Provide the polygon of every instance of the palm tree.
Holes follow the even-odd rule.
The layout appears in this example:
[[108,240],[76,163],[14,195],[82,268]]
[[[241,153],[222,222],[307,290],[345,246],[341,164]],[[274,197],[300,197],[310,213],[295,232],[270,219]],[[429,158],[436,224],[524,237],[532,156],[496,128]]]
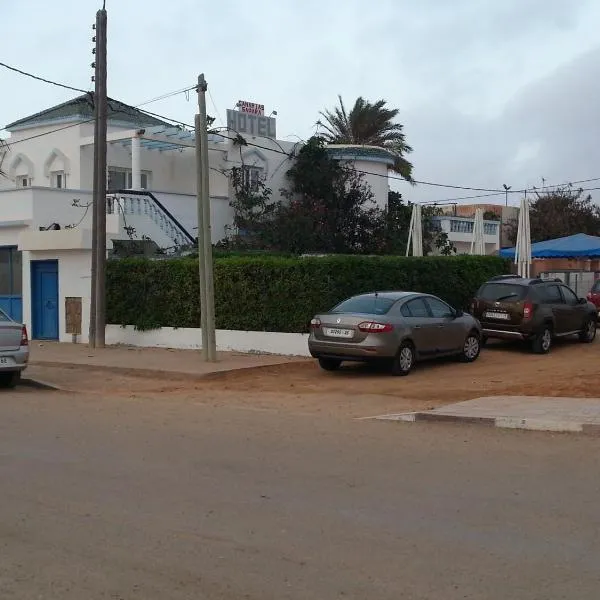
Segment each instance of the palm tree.
[[379,100],[373,104],[362,97],[358,97],[350,113],[346,111],[342,98],[338,95],[339,105],[332,111],[319,112],[326,122],[318,121],[325,130],[323,137],[329,143],[370,145],[383,147],[393,152],[397,155],[394,168],[406,181],[412,181],[412,173],[413,165],[403,157],[413,150],[406,142],[402,124],[393,122],[400,110],[386,108],[386,100]]

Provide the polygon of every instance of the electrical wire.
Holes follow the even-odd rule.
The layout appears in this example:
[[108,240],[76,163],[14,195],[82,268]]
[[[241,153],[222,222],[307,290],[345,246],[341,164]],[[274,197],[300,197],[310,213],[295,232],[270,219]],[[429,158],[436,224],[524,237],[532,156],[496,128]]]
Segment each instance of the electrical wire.
[[[414,180],[411,182],[420,185],[449,189],[483,192],[490,192],[489,194],[470,196],[453,199],[445,199],[437,201],[438,203],[451,201],[495,196],[509,193],[518,194],[539,189],[535,186],[529,188],[510,190],[503,190],[492,188],[482,188],[470,186],[465,186],[420,180]],[[139,107],[196,89],[196,85],[170,92],[133,106],[121,103],[131,108],[135,108],[146,114],[193,130],[194,126],[187,123],[146,110]],[[36,80],[70,90],[88,94],[88,91],[35,75],[2,62],[0,62],[0,66]],[[82,124],[94,121],[94,118],[32,136],[7,144],[12,145],[54,133]],[[276,140],[279,150],[249,141],[244,138],[245,145],[285,155],[289,158],[294,154],[286,152]],[[544,185],[542,189],[562,187],[582,183],[587,183],[595,181],[600,181],[600,177],[551,185]],[[357,172],[366,175],[375,176],[398,181],[407,181],[402,177],[356,169]],[[209,97],[221,122],[223,121],[209,89]],[[232,138],[222,133],[217,133],[223,138],[235,141],[239,138]],[[583,191],[591,191],[599,188],[591,188]],[[231,131],[226,126],[222,128]]]
[[59,87],[70,90],[84,93],[88,93],[89,90],[85,90],[68,85],[41,77],[20,69],[7,64],[0,61],[0,66],[17,73],[39,81],[53,85]]
[[222,126],[224,126],[225,125],[219,110],[215,102],[209,87],[207,91],[213,107]]

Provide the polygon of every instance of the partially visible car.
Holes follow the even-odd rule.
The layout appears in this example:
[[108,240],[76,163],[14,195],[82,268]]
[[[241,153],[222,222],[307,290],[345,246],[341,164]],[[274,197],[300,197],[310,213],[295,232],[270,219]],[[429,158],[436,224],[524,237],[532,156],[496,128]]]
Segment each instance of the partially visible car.
[[481,328],[477,320],[470,315],[452,307],[439,298],[431,295],[404,291],[384,291],[357,295],[345,300],[327,312],[316,315],[312,320],[308,344],[310,353],[325,371],[337,370],[344,361],[383,362],[387,364],[394,375],[408,375],[417,361],[451,355],[457,355],[465,362],[473,362],[479,357],[481,343]]
[[582,342],[589,343],[594,341],[596,334],[597,307],[584,298],[579,298],[576,293],[559,279],[545,280],[538,278],[525,278],[515,275],[505,275],[492,278],[481,286],[472,301],[471,312],[481,323],[484,339],[490,338],[523,340],[531,344],[532,350],[536,353],[548,353],[555,338],[577,335]]
[[8,388],[16,386],[20,379],[22,371],[26,369],[29,359],[29,342],[26,326],[11,319],[4,311],[0,310],[0,387]]
[[593,304],[596,308],[599,319],[600,321],[600,279],[597,279],[594,283],[590,291],[587,295],[587,300]]

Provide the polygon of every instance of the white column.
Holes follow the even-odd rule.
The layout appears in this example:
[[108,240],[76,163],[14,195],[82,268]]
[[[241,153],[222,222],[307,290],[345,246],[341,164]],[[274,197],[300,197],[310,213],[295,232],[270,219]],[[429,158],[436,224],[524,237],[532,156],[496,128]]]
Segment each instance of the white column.
[[132,189],[139,190],[141,189],[141,144],[140,137],[137,135],[132,138]]

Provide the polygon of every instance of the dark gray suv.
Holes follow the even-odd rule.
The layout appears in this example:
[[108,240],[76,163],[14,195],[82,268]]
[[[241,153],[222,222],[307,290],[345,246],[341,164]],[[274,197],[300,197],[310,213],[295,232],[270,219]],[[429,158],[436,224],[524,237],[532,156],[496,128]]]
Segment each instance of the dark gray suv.
[[548,353],[554,338],[578,335],[582,342],[590,343],[594,341],[596,330],[597,308],[584,298],[579,298],[574,291],[559,280],[544,280],[537,278],[524,278],[514,275],[506,275],[493,278],[481,286],[472,302],[471,313],[481,322],[484,338],[516,339],[528,341],[536,353]]

